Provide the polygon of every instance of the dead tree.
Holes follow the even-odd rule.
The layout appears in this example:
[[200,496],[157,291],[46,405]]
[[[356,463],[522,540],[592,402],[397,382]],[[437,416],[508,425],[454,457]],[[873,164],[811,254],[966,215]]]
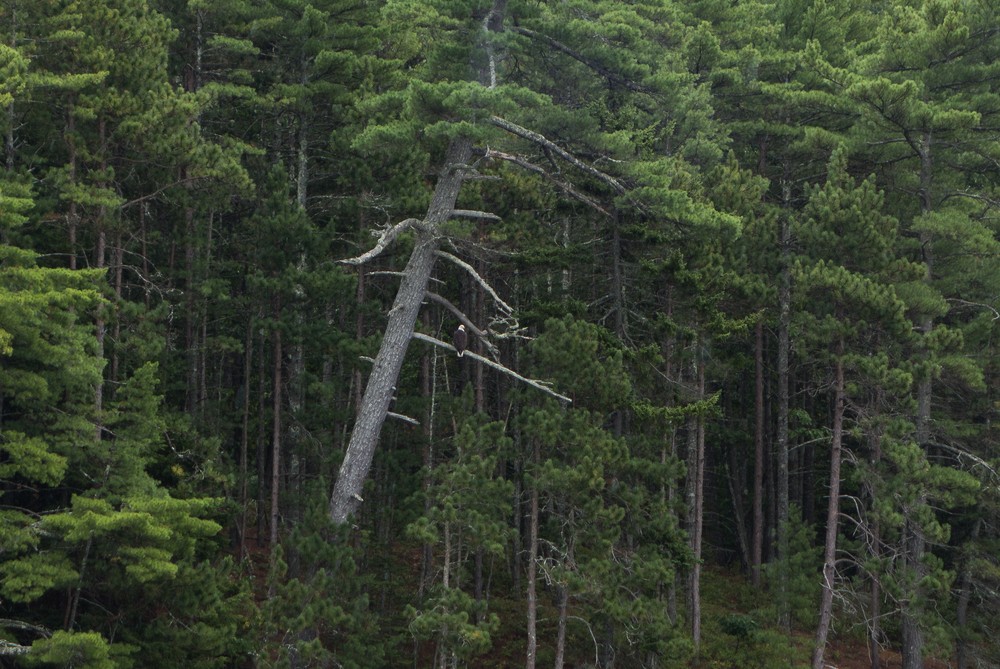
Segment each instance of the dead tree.
[[[415,326],[421,305],[425,300],[433,300],[453,312],[472,334],[480,338],[492,354],[495,350],[489,342],[488,335],[499,335],[492,329],[481,330],[442,297],[427,290],[436,260],[440,258],[456,264],[478,282],[494,300],[507,335],[516,334],[517,328],[511,309],[476,271],[472,266],[444,250],[443,223],[455,217],[496,220],[495,214],[455,208],[463,182],[480,176],[472,164],[473,159],[505,161],[537,174],[568,196],[585,204],[602,215],[609,215],[607,207],[579,189],[557,169],[548,170],[521,155],[489,148],[476,148],[468,137],[460,136],[450,141],[428,211],[423,219],[410,218],[384,230],[373,248],[359,256],[341,262],[358,266],[377,257],[403,232],[410,231],[416,236],[414,247],[401,277],[400,287],[390,311],[379,351],[375,359],[329,505],[329,516],[340,525],[356,512],[363,500],[361,493],[371,465],[383,423],[386,419],[409,342],[414,336]],[[571,166],[575,172],[598,182],[618,196],[626,194],[628,189],[614,177],[581,160],[547,137],[498,116],[488,115],[483,122],[520,142],[525,142]],[[496,60],[488,34],[502,31],[506,0],[494,0],[492,7],[482,19],[484,60],[477,77],[479,84],[491,88],[497,86]],[[530,380],[496,362],[473,354],[475,359],[563,401],[570,401],[541,382]],[[448,345],[421,334],[420,338],[441,346]]]

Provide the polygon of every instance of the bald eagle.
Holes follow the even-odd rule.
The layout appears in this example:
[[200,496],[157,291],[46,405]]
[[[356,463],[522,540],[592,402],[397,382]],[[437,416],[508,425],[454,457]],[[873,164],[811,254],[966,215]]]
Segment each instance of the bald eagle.
[[453,342],[454,346],[457,351],[458,357],[462,357],[467,345],[467,333],[464,324],[460,324],[453,335]]

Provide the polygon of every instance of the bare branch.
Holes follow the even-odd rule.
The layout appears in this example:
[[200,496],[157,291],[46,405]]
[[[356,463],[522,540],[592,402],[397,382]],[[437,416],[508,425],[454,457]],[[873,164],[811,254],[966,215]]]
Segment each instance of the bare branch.
[[[43,638],[50,638],[52,635],[51,631],[47,628],[19,620],[0,618],[0,629],[16,629],[33,633]],[[0,639],[0,656],[11,655],[9,656],[24,655],[31,651],[31,646],[21,645],[11,641]]]
[[[366,272],[366,276],[370,277],[379,276],[391,276],[399,278],[404,277],[404,272],[400,271],[380,270],[375,271]],[[434,277],[430,277],[429,281],[435,282],[444,285],[445,282]]]
[[456,209],[452,211],[452,216],[457,217],[486,220],[502,221],[501,217],[493,213],[475,210]]
[[558,41],[551,37],[523,27],[517,26],[511,30],[535,40],[540,41],[557,50],[562,52],[593,70],[613,83],[620,85],[634,92],[645,93],[652,93],[651,90],[618,74],[586,57],[581,53]]
[[30,652],[31,648],[30,646],[24,646],[11,642],[3,640],[0,640],[0,656],[11,655],[24,655]]
[[547,179],[571,197],[594,209],[608,218],[613,217],[607,210],[591,198],[578,191],[571,185],[563,180],[559,179],[541,167],[520,156],[491,149],[486,149],[485,158],[503,160],[540,175]]
[[472,266],[452,254],[442,250],[436,250],[437,256],[448,260],[462,268],[474,278],[494,300],[501,308],[507,314],[513,313],[513,308],[504,302],[495,291],[478,273]]
[[389,227],[382,231],[380,238],[374,247],[362,255],[350,258],[337,261],[342,264],[357,265],[363,264],[373,259],[379,255],[404,231],[422,222],[415,218],[408,218],[393,226]]
[[617,179],[585,163],[540,134],[497,116],[490,117],[490,123],[500,128],[530,141],[551,151],[578,169],[594,177],[603,182],[620,194],[624,194],[627,190]]
[[946,298],[946,301],[968,307],[979,308],[991,311],[994,315],[992,320],[996,320],[1000,319],[1000,312],[994,307],[987,304],[967,301],[957,298]]
[[444,307],[454,315],[458,320],[464,324],[469,331],[482,341],[493,358],[497,359],[499,354],[497,348],[489,339],[489,335],[485,332],[481,330],[459,309],[448,300],[439,294],[427,290],[426,297]]
[[[527,378],[500,364],[470,351],[466,350],[464,356],[469,357],[495,369],[553,397],[567,403],[571,403],[572,399],[554,391],[544,382]],[[455,352],[454,346],[425,334],[414,331],[412,337]]]
[[51,638],[52,632],[47,628],[23,621],[11,619],[0,618],[0,628],[15,629],[32,632],[44,638]]
[[416,426],[420,425],[419,421],[411,417],[391,411],[387,411],[387,417],[393,418]]

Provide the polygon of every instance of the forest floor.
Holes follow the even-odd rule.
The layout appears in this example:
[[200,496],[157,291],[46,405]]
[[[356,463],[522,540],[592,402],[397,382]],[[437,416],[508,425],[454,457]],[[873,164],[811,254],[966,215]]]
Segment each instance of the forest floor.
[[[834,640],[829,646],[826,659],[827,663],[834,669],[871,669],[870,653],[864,643],[848,640]],[[880,654],[880,669],[901,669],[902,663],[900,652],[892,650],[883,650]],[[951,665],[945,661],[930,659],[925,659],[924,665],[925,669],[948,669]]]
[[[768,669],[779,666],[808,667],[813,643],[813,631],[802,625],[793,630],[791,638],[779,629],[764,622],[772,617],[773,611],[768,604],[768,597],[750,586],[744,575],[736,571],[720,567],[708,567],[703,572],[703,662],[696,666],[729,669]],[[872,669],[870,652],[866,640],[860,631],[845,629],[839,634],[833,629],[823,658],[828,669]],[[738,638],[724,632],[718,621],[735,618],[742,617],[758,621],[760,627],[742,644]],[[879,655],[879,669],[902,669],[902,660],[898,649],[883,648]],[[950,669],[952,663],[932,658],[924,658],[924,669]]]

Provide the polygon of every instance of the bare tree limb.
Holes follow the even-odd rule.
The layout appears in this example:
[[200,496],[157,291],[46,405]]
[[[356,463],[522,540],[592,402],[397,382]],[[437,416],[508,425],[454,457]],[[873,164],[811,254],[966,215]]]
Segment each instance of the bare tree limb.
[[499,354],[497,348],[489,339],[488,333],[478,328],[464,313],[448,300],[439,294],[429,291],[425,293],[428,299],[444,307],[456,317],[459,321],[463,323],[470,332],[483,342],[493,358],[497,359]]
[[[467,350],[463,355],[478,361],[545,393],[563,402],[572,403],[572,399],[558,393],[550,388],[546,382],[526,378],[501,364]],[[412,337],[457,353],[452,345],[430,336],[419,332],[414,332]]]
[[620,85],[631,91],[641,93],[653,93],[650,89],[632,81],[588,58],[581,53],[558,41],[551,37],[520,26],[514,26],[512,31],[544,43],[553,48],[562,52],[586,66],[613,83]]
[[498,221],[502,221],[501,217],[493,213],[475,210],[457,209],[452,211],[452,215],[456,217]]
[[19,629],[25,631],[32,632],[44,638],[50,638],[52,633],[49,629],[44,627],[23,621],[11,619],[0,618],[0,628],[15,629]]
[[387,417],[396,419],[416,426],[420,425],[419,421],[411,417],[391,411],[386,412]]
[[30,646],[24,646],[11,642],[3,640],[0,640],[0,656],[13,655],[24,655],[30,652],[31,648]]
[[607,210],[591,198],[575,189],[572,185],[563,180],[556,177],[543,168],[520,156],[487,148],[485,158],[503,160],[540,175],[547,179],[568,195],[609,218],[613,217]]
[[498,116],[491,116],[489,122],[493,125],[506,131],[528,140],[551,151],[581,171],[594,177],[608,185],[619,194],[625,194],[627,189],[615,178],[580,160],[544,136]]
[[[377,276],[390,276],[400,278],[404,276],[404,272],[400,271],[380,270],[375,271],[366,272],[366,276],[370,277]],[[446,282],[431,276],[428,281],[438,283],[444,285]]]
[[471,265],[450,253],[439,249],[435,252],[437,256],[446,259],[462,268],[476,280],[501,308],[505,313],[510,314],[514,311],[496,292],[478,273]]
[[[53,635],[50,630],[44,627],[23,621],[11,619],[0,618],[0,629],[16,629],[33,633],[42,638],[49,638]],[[0,656],[15,656],[28,654],[31,650],[31,646],[21,645],[11,641],[0,639]]]
[[374,247],[362,255],[350,258],[337,261],[342,264],[357,265],[363,264],[373,259],[379,255],[404,231],[422,222],[415,218],[408,218],[393,226],[387,228],[382,232],[378,241]]

